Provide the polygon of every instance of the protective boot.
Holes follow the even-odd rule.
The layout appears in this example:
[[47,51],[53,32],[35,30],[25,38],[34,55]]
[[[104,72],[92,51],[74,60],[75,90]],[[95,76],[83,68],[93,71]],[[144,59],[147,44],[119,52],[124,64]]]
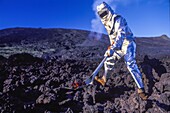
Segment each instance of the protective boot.
[[106,77],[104,76],[101,78],[100,78],[96,76],[95,79],[95,80],[101,84],[103,86],[105,86],[106,81]]
[[145,92],[143,88],[139,88],[141,89],[138,89],[138,93],[141,99],[143,100],[147,100],[148,98],[148,97]]

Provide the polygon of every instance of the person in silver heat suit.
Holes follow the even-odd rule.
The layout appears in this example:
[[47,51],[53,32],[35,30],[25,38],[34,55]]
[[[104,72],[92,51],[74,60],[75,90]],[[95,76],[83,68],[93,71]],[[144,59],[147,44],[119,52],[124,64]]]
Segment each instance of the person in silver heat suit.
[[142,79],[142,75],[140,72],[136,63],[135,56],[136,48],[136,44],[134,40],[134,37],[132,32],[128,26],[126,20],[121,16],[115,13],[107,3],[103,2],[97,6],[97,12],[100,18],[108,33],[110,41],[110,46],[107,51],[106,51],[104,56],[108,56],[107,60],[105,61],[104,66],[105,71],[103,76],[102,78],[96,77],[95,76],[95,80],[102,84],[104,86],[106,82],[110,75],[109,72],[110,71],[114,68],[115,63],[122,57],[124,57],[125,62],[127,66],[127,67],[131,74],[138,87],[138,92],[140,97],[144,100],[148,99],[147,98],[147,96],[144,91],[144,87]]

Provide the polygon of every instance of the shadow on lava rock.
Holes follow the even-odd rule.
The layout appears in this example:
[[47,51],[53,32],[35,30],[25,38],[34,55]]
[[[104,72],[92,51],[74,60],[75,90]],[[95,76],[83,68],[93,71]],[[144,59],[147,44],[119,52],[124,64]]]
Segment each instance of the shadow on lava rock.
[[142,71],[144,74],[144,78],[148,80],[148,84],[147,82],[148,88],[148,92],[150,96],[153,92],[153,88],[155,83],[158,82],[162,74],[167,73],[167,72],[166,68],[162,65],[164,63],[162,62],[158,59],[154,58],[153,59],[149,59],[149,58],[146,54],[142,63],[140,63],[142,70]]
[[160,111],[165,112],[170,111],[170,106],[166,104],[162,103],[157,100],[148,99],[147,102],[146,106],[147,108],[146,109],[152,108],[154,104],[155,105],[157,106],[162,110]]
[[43,61],[43,59],[36,57],[35,57],[28,53],[21,53],[19,54],[14,54],[9,57],[8,60],[9,65],[14,66],[26,65],[30,65],[34,63],[42,63]]
[[115,98],[119,98],[126,93],[130,91],[135,90],[134,88],[131,88],[124,85],[119,85],[121,86],[114,86],[108,87],[110,86],[104,86],[102,90],[101,88],[100,91],[98,88],[98,92],[95,94],[96,102],[97,103],[105,103],[109,100],[114,100]]
[[133,88],[131,88],[124,85],[120,85],[122,86],[117,86],[112,88],[109,90],[109,94],[114,95],[114,99],[115,98],[121,97],[119,96],[126,94],[124,93],[132,90],[136,90]]

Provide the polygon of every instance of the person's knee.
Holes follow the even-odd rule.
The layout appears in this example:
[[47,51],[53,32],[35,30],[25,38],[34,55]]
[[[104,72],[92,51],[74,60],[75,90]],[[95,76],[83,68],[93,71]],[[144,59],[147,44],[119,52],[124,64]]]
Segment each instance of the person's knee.
[[132,59],[128,59],[126,62],[127,67],[131,68],[135,68],[136,66],[136,60]]

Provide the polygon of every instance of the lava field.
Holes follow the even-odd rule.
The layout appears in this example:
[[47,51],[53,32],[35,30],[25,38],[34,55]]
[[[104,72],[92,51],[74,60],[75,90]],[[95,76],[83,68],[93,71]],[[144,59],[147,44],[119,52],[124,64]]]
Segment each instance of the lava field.
[[[57,29],[37,29],[15,28],[14,29],[0,30],[0,98],[0,112],[3,113],[104,113],[154,113],[166,113],[170,112],[170,39],[165,36],[150,38],[141,38],[136,41],[138,46],[137,51],[137,63],[142,74],[146,92],[148,93],[149,97],[147,101],[141,100],[137,93],[137,87],[125,65],[123,59],[120,60],[115,67],[115,69],[111,74],[111,76],[104,87],[96,82],[92,86],[88,86],[78,90],[68,90],[63,87],[72,87],[73,81],[79,81],[81,82],[91,75],[102,59],[105,51],[109,43],[106,35],[102,35],[102,39],[98,40],[94,38],[88,38],[89,31]],[[97,76],[102,76],[103,70],[102,68]],[[44,37],[40,39],[35,37],[40,37]],[[160,49],[156,48],[160,47]]]

